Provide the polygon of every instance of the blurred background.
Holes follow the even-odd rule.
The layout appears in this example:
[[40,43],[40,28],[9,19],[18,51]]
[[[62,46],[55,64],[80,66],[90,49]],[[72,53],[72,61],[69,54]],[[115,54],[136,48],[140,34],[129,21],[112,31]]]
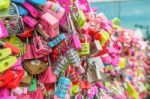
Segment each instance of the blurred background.
[[[112,18],[117,17],[121,19],[121,26],[133,29],[139,31],[141,31],[143,34],[145,39],[150,40],[150,0],[90,0],[90,1],[92,8],[97,8],[97,13],[103,12],[108,18],[109,19],[114,19]],[[137,34],[138,36],[138,33]]]

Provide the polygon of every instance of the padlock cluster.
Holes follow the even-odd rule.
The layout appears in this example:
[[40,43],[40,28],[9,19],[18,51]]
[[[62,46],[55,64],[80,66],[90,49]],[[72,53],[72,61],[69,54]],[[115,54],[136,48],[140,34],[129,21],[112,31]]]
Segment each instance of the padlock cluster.
[[146,95],[146,87],[144,86],[145,80],[145,72],[149,69],[147,59],[149,59],[146,53],[150,53],[147,50],[148,43],[142,37],[135,35],[135,31],[124,28],[120,26],[120,21],[117,17],[112,20],[108,20],[106,16],[102,13],[98,14],[91,8],[89,2],[86,0],[10,0],[1,0],[0,3],[0,71],[0,99],[130,99],[143,99]]

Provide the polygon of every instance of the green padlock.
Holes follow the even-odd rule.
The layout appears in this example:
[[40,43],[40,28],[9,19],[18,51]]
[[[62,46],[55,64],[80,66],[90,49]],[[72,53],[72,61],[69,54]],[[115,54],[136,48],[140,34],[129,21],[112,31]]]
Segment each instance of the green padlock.
[[87,39],[86,35],[82,34],[81,37],[82,35],[85,39],[85,43],[81,43],[82,47],[82,49],[78,52],[79,56],[85,56],[90,54],[90,46],[87,40]]
[[77,14],[78,13],[77,19],[77,23],[80,29],[82,28],[86,21],[86,18],[82,10],[78,10]]
[[29,92],[33,92],[33,91],[37,90],[37,80],[34,78],[32,78],[29,88]]
[[8,8],[10,4],[10,0],[0,0],[0,10],[3,9],[4,9]]
[[0,49],[0,60],[10,55],[11,55],[12,52],[10,48],[3,48],[5,49]]
[[8,69],[12,66],[17,62],[17,58],[14,56],[7,56],[7,57],[1,60],[0,61],[0,73]]

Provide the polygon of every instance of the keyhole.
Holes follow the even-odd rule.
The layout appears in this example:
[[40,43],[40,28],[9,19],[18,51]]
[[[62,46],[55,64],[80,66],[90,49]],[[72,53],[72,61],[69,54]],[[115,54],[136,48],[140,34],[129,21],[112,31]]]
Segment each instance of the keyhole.
[[3,65],[8,66],[10,64],[7,62]]

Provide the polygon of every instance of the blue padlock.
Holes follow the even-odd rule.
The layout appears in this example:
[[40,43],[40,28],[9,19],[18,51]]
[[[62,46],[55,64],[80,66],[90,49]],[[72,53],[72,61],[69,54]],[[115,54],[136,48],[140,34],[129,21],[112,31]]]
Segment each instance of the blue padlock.
[[61,34],[48,43],[48,45],[52,48],[58,45],[61,41],[66,39],[65,35],[63,34]]
[[45,5],[47,1],[48,0],[27,0],[28,2],[34,5]]
[[18,10],[20,15],[23,16],[24,16],[28,15],[28,11],[26,9],[19,5],[17,5]]
[[56,92],[55,91],[56,96],[60,97],[60,98],[64,99],[68,90],[68,88],[70,84],[70,80],[68,78],[64,77],[60,77],[60,78],[57,85]]
[[13,2],[18,4],[22,4],[26,1],[24,0],[10,0]]

